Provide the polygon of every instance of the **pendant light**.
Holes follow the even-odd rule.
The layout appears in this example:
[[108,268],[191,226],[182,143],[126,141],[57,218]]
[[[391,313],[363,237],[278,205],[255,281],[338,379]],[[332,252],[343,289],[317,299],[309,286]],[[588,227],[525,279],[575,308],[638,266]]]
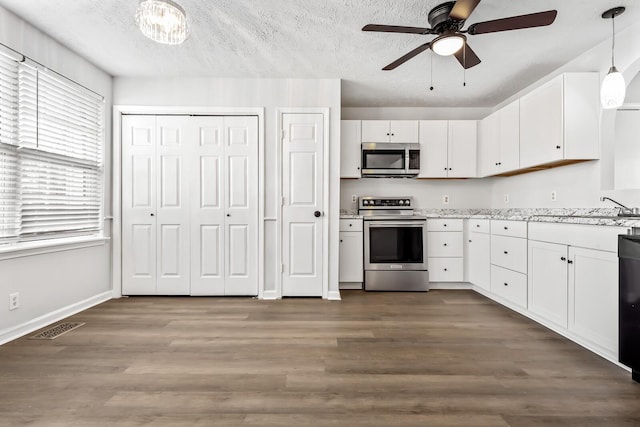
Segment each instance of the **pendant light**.
[[614,109],[619,107],[623,104],[625,96],[626,86],[623,75],[617,70],[614,64],[615,38],[615,17],[621,14],[625,11],[625,7],[617,7],[606,11],[602,15],[602,19],[611,19],[613,32],[612,43],[612,65],[608,73],[602,82],[601,91],[601,104],[604,109]]
[[136,16],[136,22],[143,34],[147,37],[159,43],[173,45],[180,44],[184,42],[188,36],[188,28],[186,14],[185,10],[179,5],[173,1],[169,0],[141,0],[137,9]]

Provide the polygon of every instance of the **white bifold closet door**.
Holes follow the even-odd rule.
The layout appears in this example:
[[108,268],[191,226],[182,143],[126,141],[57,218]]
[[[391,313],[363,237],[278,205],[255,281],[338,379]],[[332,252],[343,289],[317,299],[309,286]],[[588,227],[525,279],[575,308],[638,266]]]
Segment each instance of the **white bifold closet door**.
[[122,293],[126,295],[257,295],[257,216],[258,212],[257,175],[257,117],[173,116],[123,116],[122,128]]
[[193,117],[198,142],[194,146],[194,163],[191,173],[191,186],[194,190],[192,198],[191,232],[191,295],[258,295],[257,263],[258,253],[258,163],[257,159],[258,127],[257,116],[239,117]]

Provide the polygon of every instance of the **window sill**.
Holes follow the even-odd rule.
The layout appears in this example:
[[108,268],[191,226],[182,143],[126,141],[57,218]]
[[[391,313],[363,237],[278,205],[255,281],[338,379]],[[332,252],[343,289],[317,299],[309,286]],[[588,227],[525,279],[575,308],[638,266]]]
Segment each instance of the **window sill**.
[[82,236],[76,237],[33,242],[26,242],[15,244],[9,244],[5,246],[0,246],[0,261],[17,258],[44,254],[63,251],[85,248],[103,245],[111,238],[100,236]]

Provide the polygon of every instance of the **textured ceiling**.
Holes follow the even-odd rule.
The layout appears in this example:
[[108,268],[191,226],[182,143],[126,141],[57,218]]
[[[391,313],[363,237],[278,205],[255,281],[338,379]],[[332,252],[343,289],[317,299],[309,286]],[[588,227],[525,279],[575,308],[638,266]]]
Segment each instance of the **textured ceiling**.
[[[604,10],[619,5],[627,6],[627,12],[615,20],[618,31],[640,19],[639,0],[483,0],[466,24],[551,9],[558,9],[558,16],[553,26],[492,34],[469,36],[469,43],[484,62],[466,72],[467,87],[463,87],[463,70],[454,58],[437,56],[427,51],[393,71],[381,71],[382,67],[433,37],[420,35],[364,33],[359,30],[367,23],[416,26],[428,26],[427,13],[443,0],[177,0],[188,12],[192,30],[190,38],[182,46],[163,46],[146,39],[135,26],[134,15],[138,2],[134,0],[0,0],[1,5],[50,35],[114,76],[189,76],[267,78],[343,78],[343,106],[356,107],[368,106],[407,107],[493,106],[610,36],[611,25],[599,17]],[[433,64],[434,91],[429,91],[431,60]]]

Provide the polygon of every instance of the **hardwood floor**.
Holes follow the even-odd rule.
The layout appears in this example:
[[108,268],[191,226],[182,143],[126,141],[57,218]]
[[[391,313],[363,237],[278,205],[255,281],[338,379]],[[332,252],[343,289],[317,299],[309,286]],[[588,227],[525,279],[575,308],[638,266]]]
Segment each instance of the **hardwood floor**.
[[20,339],[0,347],[0,425],[70,426],[211,425],[269,426],[640,426],[640,385],[631,381],[630,374],[537,324],[470,291],[431,291],[426,293],[367,293],[343,290],[341,303],[302,298],[273,301],[233,298],[192,298],[136,297],[110,301],[68,319],[87,324],[50,342]]

